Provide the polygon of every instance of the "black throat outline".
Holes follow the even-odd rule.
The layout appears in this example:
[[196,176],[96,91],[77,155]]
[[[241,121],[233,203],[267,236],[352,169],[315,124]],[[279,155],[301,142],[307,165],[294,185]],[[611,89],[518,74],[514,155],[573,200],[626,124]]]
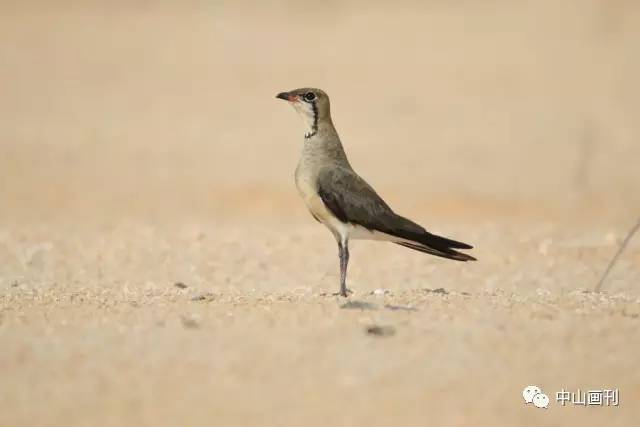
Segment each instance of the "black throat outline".
[[313,114],[313,122],[311,128],[311,132],[306,133],[304,137],[306,138],[304,139],[309,139],[317,134],[318,130],[318,109],[315,101],[305,101],[307,102],[311,105]]

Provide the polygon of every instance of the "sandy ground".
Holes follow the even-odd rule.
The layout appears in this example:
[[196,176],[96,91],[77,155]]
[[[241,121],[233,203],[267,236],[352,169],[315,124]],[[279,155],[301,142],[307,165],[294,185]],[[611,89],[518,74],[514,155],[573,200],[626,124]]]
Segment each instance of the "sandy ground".
[[[640,9],[633,1],[543,1],[532,3],[497,1],[479,2],[360,2],[180,3],[2,3],[0,21],[2,88],[0,99],[0,426],[149,426],[168,425],[263,426],[357,426],[634,425],[640,415],[640,374],[635,366],[640,352],[640,238],[636,237],[613,270],[601,294],[590,292],[640,211],[639,39]],[[309,85],[323,87],[331,94],[335,120],[353,164],[398,211],[436,232],[474,244],[479,262],[462,264],[430,257],[391,244],[354,241],[351,251],[349,302],[331,295],[338,287],[337,247],[328,232],[314,221],[297,198],[292,177],[300,147],[302,126],[292,110],[273,98],[278,91]],[[562,390],[619,389],[619,407],[559,406],[554,393]],[[521,389],[533,383],[552,398],[547,411],[523,404]]]
[[[330,236],[318,226],[269,223],[263,226],[188,224],[154,226],[133,223],[79,230],[77,225],[28,226],[2,230],[0,252],[3,269],[0,308],[2,425],[374,425],[435,423],[453,425],[631,425],[638,412],[640,376],[634,367],[638,352],[640,249],[636,244],[615,269],[604,295],[589,293],[621,235],[614,230],[502,224],[484,222],[478,225],[457,225],[449,230],[478,244],[479,263],[463,265],[430,258],[388,244],[359,242],[353,245],[349,285],[355,292],[346,307],[344,300],[326,294],[337,290],[336,251]],[[554,401],[546,412],[522,404],[521,388],[535,383],[551,394],[561,390],[620,388],[619,407],[561,407]],[[366,332],[375,326],[394,335],[380,336]],[[370,294],[378,288],[389,291],[384,295]]]

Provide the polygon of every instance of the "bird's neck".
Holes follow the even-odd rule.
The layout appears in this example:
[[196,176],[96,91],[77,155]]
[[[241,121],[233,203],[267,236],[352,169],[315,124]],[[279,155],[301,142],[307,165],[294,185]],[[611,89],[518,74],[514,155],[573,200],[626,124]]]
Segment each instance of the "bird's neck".
[[311,136],[308,132],[305,136],[303,155],[310,155],[317,158],[321,158],[326,160],[339,162],[347,165],[349,164],[343,147],[338,134],[331,120],[323,120],[318,123],[315,131]]

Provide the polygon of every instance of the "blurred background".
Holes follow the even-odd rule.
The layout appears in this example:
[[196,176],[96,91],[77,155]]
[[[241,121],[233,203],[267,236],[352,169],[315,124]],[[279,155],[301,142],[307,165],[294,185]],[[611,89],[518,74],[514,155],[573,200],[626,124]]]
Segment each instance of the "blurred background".
[[[640,315],[640,236],[636,236],[599,293],[590,292],[640,212],[640,1],[633,0],[215,1],[0,1],[0,426],[257,425],[337,426],[440,425],[631,426],[640,416],[640,372],[633,370],[640,348],[636,337]],[[330,295],[339,287],[337,251],[331,235],[310,217],[295,188],[293,175],[304,140],[301,119],[275,94],[305,85],[322,88],[331,96],[333,118],[354,168],[401,214],[425,225],[431,231],[473,244],[478,263],[454,263],[388,244],[352,242],[348,284],[355,292],[348,304]],[[553,398],[555,390],[620,389],[621,408],[562,408]],[[537,410],[520,399],[525,385],[539,385],[553,401],[549,411]]]
[[273,1],[2,2],[0,17],[0,199],[2,219],[72,217],[90,214],[111,217],[151,216],[309,219],[297,196],[292,177],[302,143],[302,124],[291,108],[273,97],[278,92],[303,86],[321,87],[331,95],[334,120],[354,167],[402,213],[421,209],[469,219],[474,215],[535,215],[542,218],[565,213],[575,217],[611,215],[628,220],[640,210],[640,79],[640,4],[632,0],[451,1],[345,2]]

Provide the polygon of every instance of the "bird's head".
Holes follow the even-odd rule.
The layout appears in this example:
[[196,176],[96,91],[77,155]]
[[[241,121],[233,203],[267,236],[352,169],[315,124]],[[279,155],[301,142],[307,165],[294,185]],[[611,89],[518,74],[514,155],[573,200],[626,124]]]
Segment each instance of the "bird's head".
[[313,88],[301,88],[285,92],[280,93],[275,97],[288,101],[301,116],[307,128],[305,136],[308,139],[316,135],[320,127],[325,124],[331,124],[330,107],[329,99],[326,93],[319,89]]

